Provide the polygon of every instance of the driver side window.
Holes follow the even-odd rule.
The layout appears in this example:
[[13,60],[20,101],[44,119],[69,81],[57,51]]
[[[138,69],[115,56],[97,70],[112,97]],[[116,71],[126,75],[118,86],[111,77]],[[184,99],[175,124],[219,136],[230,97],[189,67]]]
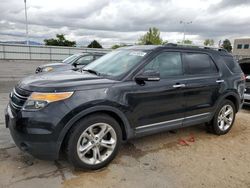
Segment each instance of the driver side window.
[[79,65],[86,65],[93,61],[94,59],[94,57],[92,56],[84,56],[80,58],[75,62]]
[[181,57],[181,53],[179,52],[163,52],[157,56],[149,63],[145,66],[144,71],[152,70],[156,71],[160,73],[160,78],[164,79],[165,78],[172,76],[182,75],[183,73],[182,62]]

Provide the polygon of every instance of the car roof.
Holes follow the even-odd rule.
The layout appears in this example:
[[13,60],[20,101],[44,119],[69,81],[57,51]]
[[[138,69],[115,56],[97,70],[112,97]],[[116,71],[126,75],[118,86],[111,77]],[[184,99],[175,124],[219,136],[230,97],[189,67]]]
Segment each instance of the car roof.
[[152,50],[163,49],[168,49],[183,50],[187,50],[203,52],[216,53],[220,55],[231,55],[225,49],[212,47],[202,46],[189,45],[175,44],[169,43],[165,45],[138,45],[123,47],[122,47],[118,49],[136,50],[148,51]]
[[108,53],[106,52],[80,52],[82,53],[78,53],[74,55],[80,55],[78,56],[83,55],[90,55],[88,54],[95,55],[103,55]]

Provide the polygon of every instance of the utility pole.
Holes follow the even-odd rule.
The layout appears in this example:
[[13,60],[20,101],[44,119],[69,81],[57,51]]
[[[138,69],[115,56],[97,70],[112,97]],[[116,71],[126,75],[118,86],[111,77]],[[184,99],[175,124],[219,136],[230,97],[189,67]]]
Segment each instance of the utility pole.
[[27,13],[26,0],[24,0],[25,8],[25,15],[26,29],[26,44],[29,45],[29,41],[28,30],[28,24]]
[[180,24],[183,24],[183,39],[182,43],[184,44],[185,38],[186,29],[186,25],[191,24],[192,24],[192,21],[187,22],[183,21],[180,21]]

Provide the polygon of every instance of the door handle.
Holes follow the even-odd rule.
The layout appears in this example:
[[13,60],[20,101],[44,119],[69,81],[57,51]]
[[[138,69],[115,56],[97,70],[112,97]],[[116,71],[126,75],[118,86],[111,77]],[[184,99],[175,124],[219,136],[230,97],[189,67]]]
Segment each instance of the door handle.
[[184,84],[176,84],[172,86],[174,87],[172,88],[181,88],[187,86]]
[[225,81],[223,80],[216,80],[216,83],[223,83]]

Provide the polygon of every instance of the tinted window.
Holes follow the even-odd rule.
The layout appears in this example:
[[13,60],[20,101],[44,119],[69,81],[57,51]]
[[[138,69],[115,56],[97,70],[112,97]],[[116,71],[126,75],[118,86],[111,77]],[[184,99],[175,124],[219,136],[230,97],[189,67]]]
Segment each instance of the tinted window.
[[249,49],[249,44],[245,44],[244,47],[244,49]]
[[203,74],[216,73],[217,71],[217,69],[214,63],[211,58],[207,54],[191,53],[184,53],[183,56],[184,61],[186,69],[186,73],[189,74]]
[[223,58],[225,63],[230,70],[231,72],[236,73],[242,72],[240,67],[237,61],[231,56],[224,56]]
[[146,65],[144,70],[154,70],[159,72],[161,78],[166,78],[170,76],[182,75],[182,67],[181,54],[178,52],[163,52],[152,60],[149,64]]
[[242,49],[242,44],[238,44],[237,47],[237,49]]

